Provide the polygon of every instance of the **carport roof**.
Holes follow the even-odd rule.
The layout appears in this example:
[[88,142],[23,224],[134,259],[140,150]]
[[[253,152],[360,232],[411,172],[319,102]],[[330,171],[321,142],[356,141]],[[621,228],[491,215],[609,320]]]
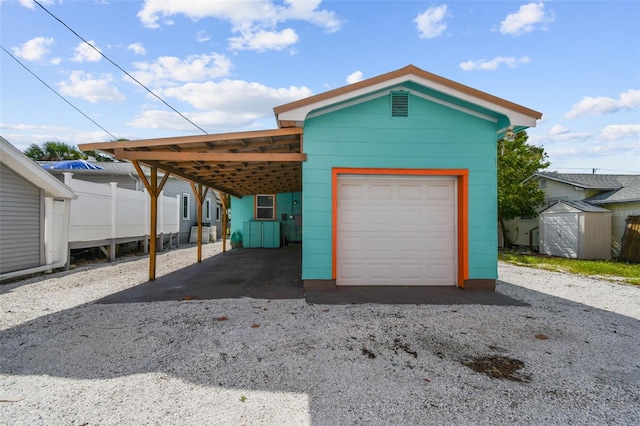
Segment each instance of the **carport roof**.
[[302,151],[302,128],[284,128],[268,130],[139,140],[80,144],[79,148],[84,151],[97,150],[110,154],[121,160],[137,161],[222,192],[237,196],[302,191],[302,169],[301,162],[306,160],[306,155]]

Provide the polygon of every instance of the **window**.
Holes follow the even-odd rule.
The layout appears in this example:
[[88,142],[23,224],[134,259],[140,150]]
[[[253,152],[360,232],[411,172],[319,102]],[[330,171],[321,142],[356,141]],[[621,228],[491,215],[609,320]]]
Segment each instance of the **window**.
[[543,178],[542,178],[540,179],[539,180],[539,188],[546,188],[547,186],[547,180]]
[[220,206],[216,206],[216,221],[219,222],[220,220]]
[[182,206],[181,204],[182,218],[184,220],[190,220],[190,194],[186,193],[183,193],[182,196]]
[[256,220],[274,220],[275,216],[275,195],[263,195],[256,195]]
[[209,222],[211,219],[211,199],[207,198],[206,200],[205,198],[204,212],[205,220]]

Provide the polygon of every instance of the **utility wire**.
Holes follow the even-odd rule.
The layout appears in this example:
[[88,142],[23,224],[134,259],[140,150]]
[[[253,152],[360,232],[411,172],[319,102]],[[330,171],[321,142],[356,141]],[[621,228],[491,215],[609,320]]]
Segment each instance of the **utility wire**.
[[[620,173],[637,174],[638,174],[638,171],[624,171],[620,170],[610,169],[595,168],[596,171],[607,171]],[[553,167],[553,169],[562,170],[589,170],[593,172],[594,168],[590,168],[584,167],[580,168],[558,167]]]
[[0,48],[11,57],[19,64],[37,79],[48,88],[64,101],[89,120],[98,127],[108,134],[115,140],[119,139],[95,121],[65,98],[33,72],[17,58],[1,45],[0,44]]
[[86,44],[92,48],[109,62],[142,87],[149,93],[156,98],[191,124],[200,130],[205,134],[209,134],[205,130],[193,122],[159,96],[121,67],[109,58],[100,50],[86,40],[64,22],[47,9],[37,0],[33,0],[36,4],[52,17],[65,27]]

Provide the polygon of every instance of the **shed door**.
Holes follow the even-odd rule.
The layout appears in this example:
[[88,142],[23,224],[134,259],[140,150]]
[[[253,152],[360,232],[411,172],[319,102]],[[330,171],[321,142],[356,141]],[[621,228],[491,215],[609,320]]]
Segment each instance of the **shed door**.
[[337,285],[456,285],[456,180],[452,177],[357,175],[340,175],[338,179],[338,206],[336,274]]
[[544,215],[544,239],[546,250],[546,254],[557,256],[572,258],[577,258],[578,250],[578,237],[579,213],[569,213],[553,214],[553,213]]
[[41,266],[41,217],[40,190],[7,167],[0,165],[0,273],[6,273],[29,268]]

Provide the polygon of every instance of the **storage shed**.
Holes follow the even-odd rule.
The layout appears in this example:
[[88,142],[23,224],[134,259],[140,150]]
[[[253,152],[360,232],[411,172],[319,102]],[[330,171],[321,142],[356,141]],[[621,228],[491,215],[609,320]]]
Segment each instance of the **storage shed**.
[[611,211],[581,201],[560,201],[540,212],[540,253],[555,256],[580,259],[609,259],[611,255]]
[[74,192],[9,143],[6,139],[0,137],[0,281],[21,276],[63,267],[67,264],[70,208],[71,199],[75,196]]

